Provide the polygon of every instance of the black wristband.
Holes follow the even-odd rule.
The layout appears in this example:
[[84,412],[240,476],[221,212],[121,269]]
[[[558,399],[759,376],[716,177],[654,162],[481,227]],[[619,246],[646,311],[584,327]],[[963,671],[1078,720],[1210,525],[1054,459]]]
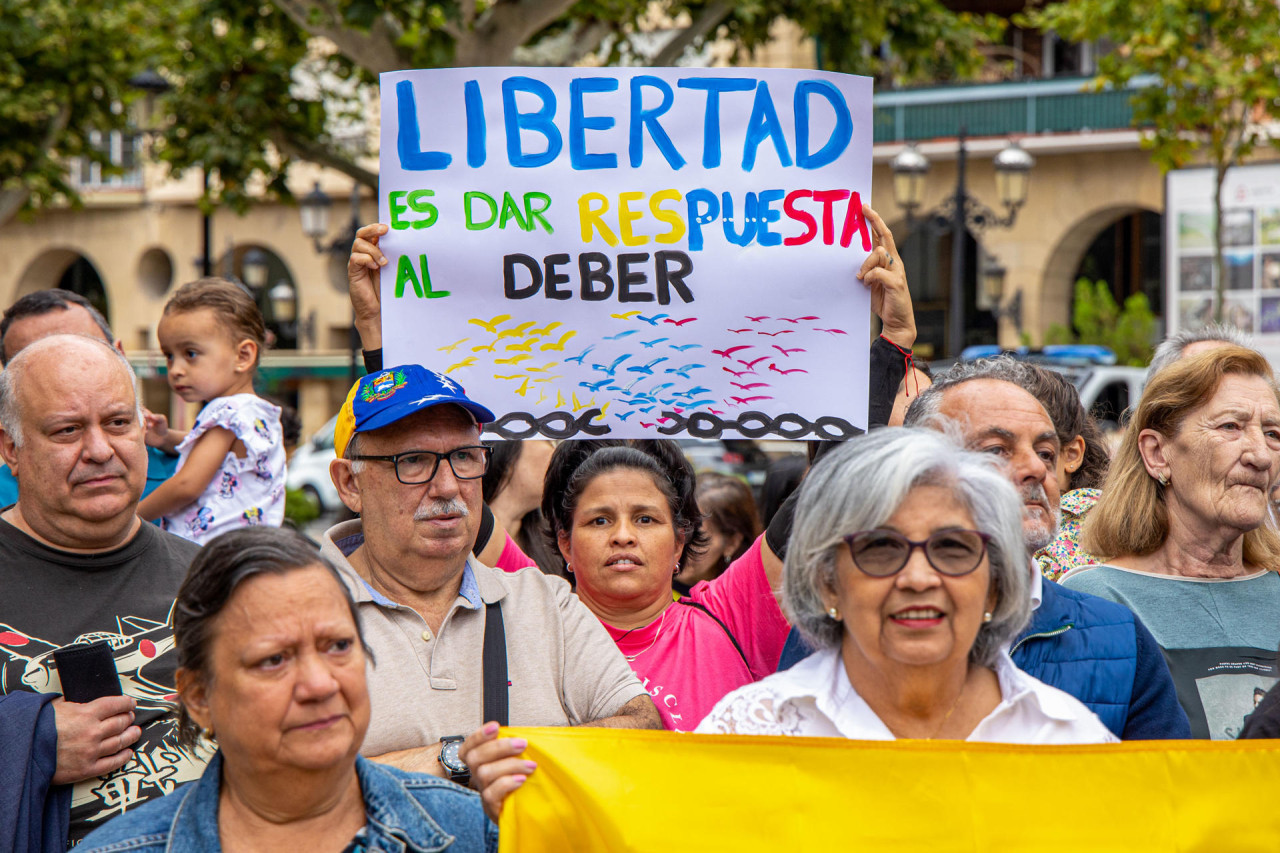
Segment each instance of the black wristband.
[[366,371],[370,373],[381,370],[383,365],[383,351],[381,347],[376,349],[363,349],[362,355]]
[[799,489],[798,488],[785,499],[778,509],[765,532],[765,540],[767,545],[779,559],[785,560],[788,542],[793,524]]
[[491,510],[487,503],[482,504],[481,518],[476,541],[472,551],[473,555],[478,557],[487,545],[493,533],[495,526],[495,520]]

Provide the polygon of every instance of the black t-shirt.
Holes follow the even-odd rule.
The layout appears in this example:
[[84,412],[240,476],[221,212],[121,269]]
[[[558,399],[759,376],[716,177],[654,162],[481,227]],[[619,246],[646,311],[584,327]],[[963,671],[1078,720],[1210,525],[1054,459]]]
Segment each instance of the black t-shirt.
[[177,745],[174,709],[174,673],[176,662],[172,632],[172,611],[176,593],[199,546],[144,523],[131,541],[114,551],[92,554],[69,553],[46,546],[0,519],[0,694],[18,691],[58,693],[62,692],[51,652],[64,645],[105,639],[111,644],[123,692],[136,700],[135,723],[143,729],[129,764],[111,774],[83,781],[74,785],[69,838],[73,844],[104,821],[199,776],[207,758]]

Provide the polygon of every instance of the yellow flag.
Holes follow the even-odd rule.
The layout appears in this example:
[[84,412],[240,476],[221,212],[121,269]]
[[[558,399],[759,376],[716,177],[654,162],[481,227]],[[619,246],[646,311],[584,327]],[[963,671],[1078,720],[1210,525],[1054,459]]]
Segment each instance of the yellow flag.
[[539,765],[526,784],[507,801],[501,823],[501,853],[583,853],[626,851],[755,853],[759,851],[888,851],[912,853],[1036,851],[1154,853],[1280,851],[1280,741],[1182,741],[1046,747],[916,741],[868,742],[835,739],[697,735],[598,728],[522,728],[502,731],[530,742],[525,755]]

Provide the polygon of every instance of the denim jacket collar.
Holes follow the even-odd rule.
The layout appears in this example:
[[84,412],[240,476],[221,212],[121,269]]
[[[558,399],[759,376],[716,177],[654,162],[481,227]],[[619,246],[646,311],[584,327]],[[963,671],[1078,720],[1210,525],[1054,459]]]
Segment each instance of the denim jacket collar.
[[[363,757],[357,757],[355,767],[365,805],[368,850],[389,853],[431,853],[445,849],[454,841],[407,790],[401,780]],[[211,760],[201,778],[189,787],[172,821],[166,853],[220,853],[218,815],[222,758],[220,750]]]

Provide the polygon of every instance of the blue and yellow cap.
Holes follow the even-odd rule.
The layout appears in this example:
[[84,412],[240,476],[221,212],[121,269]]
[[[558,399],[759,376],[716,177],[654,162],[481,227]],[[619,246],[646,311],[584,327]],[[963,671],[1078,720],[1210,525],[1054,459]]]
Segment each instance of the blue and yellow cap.
[[447,377],[414,363],[370,373],[358,380],[352,387],[339,413],[335,428],[334,442],[337,455],[342,458],[353,434],[387,426],[405,417],[433,406],[444,404],[458,405],[469,412],[481,424],[495,421],[493,412],[469,399],[462,386]]

